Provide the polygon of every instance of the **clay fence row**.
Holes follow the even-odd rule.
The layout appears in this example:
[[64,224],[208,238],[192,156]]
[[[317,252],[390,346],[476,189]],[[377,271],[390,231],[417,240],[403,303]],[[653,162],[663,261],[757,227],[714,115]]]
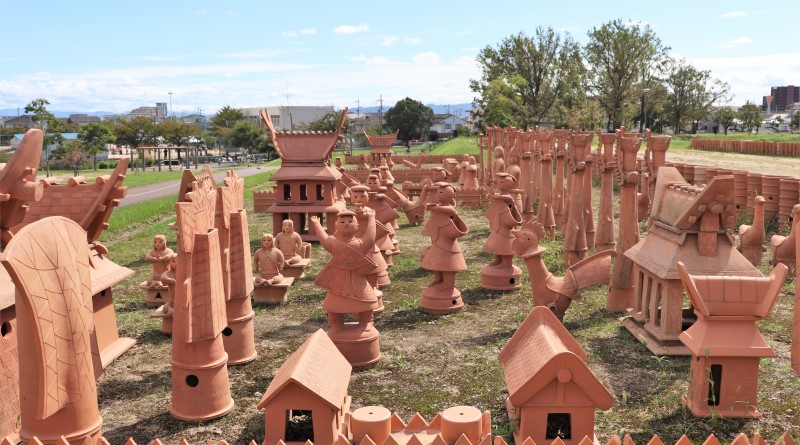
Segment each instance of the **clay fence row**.
[[705,139],[707,138],[692,138],[690,141],[691,148],[703,150],[717,151],[737,153],[795,157],[800,157],[800,142],[777,142],[757,141],[735,140]]

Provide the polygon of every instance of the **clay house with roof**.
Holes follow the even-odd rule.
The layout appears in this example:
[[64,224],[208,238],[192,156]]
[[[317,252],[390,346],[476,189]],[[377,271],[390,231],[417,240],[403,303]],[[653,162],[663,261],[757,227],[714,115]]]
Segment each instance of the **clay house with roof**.
[[265,437],[263,445],[274,445],[281,441],[288,445],[302,445],[308,440],[318,445],[331,445],[336,441],[350,406],[351,399],[347,392],[352,371],[352,367],[323,330],[319,329],[306,340],[284,363],[278,370],[258,405],[258,409],[265,409]]
[[585,362],[587,354],[552,312],[547,307],[537,306],[526,318],[499,354],[509,395],[506,403],[509,417],[518,421],[513,437],[517,445],[521,445],[528,437],[535,443],[549,443],[559,437],[566,445],[577,445],[585,437],[594,440],[594,423],[595,409],[608,410],[614,402],[613,397],[587,367]]
[[342,113],[337,131],[277,131],[267,110],[262,110],[262,118],[268,127],[271,139],[282,161],[281,167],[270,179],[276,182],[274,194],[275,203],[266,209],[266,213],[272,213],[273,233],[280,233],[282,226],[282,221],[289,218],[293,221],[295,230],[306,241],[317,241],[317,236],[309,231],[309,216],[319,216],[322,224],[330,234],[334,233],[336,216],[340,211],[345,209],[345,201],[338,199],[335,186],[342,174],[329,163],[331,153],[336,148],[341,137],[340,133],[343,127],[347,111],[347,108]]

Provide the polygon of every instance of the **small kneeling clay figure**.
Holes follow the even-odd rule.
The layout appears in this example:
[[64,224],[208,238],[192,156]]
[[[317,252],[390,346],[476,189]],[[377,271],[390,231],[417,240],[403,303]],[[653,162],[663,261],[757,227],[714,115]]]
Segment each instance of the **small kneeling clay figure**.
[[267,233],[262,235],[261,240],[261,248],[256,251],[253,257],[253,264],[255,272],[259,274],[254,279],[254,284],[258,286],[280,284],[284,278],[281,273],[283,269],[285,260],[282,252],[278,249],[274,248],[274,242],[273,235]]
[[151,288],[163,286],[161,279],[162,274],[166,271],[171,258],[174,253],[172,250],[166,247],[166,237],[163,235],[155,235],[153,243],[153,249],[145,255],[145,261],[152,263],[153,268],[151,277],[146,283],[146,287]]
[[282,252],[287,265],[293,265],[299,263],[303,259],[300,253],[302,252],[302,239],[300,235],[294,231],[293,221],[288,219],[287,219],[282,222],[282,231],[275,236],[274,239],[275,246]]

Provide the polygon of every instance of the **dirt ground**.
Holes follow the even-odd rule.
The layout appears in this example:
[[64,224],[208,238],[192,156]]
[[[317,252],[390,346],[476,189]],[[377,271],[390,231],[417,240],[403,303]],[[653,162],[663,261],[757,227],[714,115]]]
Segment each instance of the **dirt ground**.
[[743,170],[751,172],[771,175],[800,177],[800,158],[780,157],[774,157],[759,155],[741,154],[705,151],[690,149],[671,149],[667,152],[666,161],[673,163],[683,163],[709,166],[734,170]]

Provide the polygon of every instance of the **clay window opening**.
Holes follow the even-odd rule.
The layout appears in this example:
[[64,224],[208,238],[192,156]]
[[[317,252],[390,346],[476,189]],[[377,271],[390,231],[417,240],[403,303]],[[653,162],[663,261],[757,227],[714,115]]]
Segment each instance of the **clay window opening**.
[[307,185],[305,184],[300,184],[300,200],[302,201],[306,201],[308,200],[307,189]]
[[314,442],[313,416],[311,410],[287,410],[286,413],[285,442],[299,442],[304,443],[308,441]]
[[286,201],[291,201],[292,197],[291,196],[291,185],[289,184],[284,184],[283,189],[283,200]]
[[546,439],[551,440],[558,438],[565,440],[571,439],[571,414],[567,413],[548,413],[547,417],[546,432]]
[[656,306],[655,314],[655,318],[654,322],[657,327],[661,326],[662,302],[663,304],[662,293],[662,287],[660,282],[656,284],[655,300]]
[[10,322],[8,321],[4,321],[0,326],[0,337],[4,338],[8,335],[10,335],[12,331],[12,327]]
[[321,201],[325,199],[323,185],[321,184],[316,184],[316,200]]
[[648,274],[642,273],[642,298],[643,304],[642,311],[645,316],[645,321],[648,322],[651,320],[651,302],[652,298],[651,292],[652,280]]
[[642,305],[643,303],[643,285],[645,277],[644,273],[640,269],[638,276],[638,280],[636,280],[636,284],[635,295],[638,296],[638,302],[639,306],[637,309],[641,312],[643,309]]
[[710,366],[708,381],[708,395],[707,404],[710,406],[719,406],[720,402],[722,377],[722,364],[714,364]]

